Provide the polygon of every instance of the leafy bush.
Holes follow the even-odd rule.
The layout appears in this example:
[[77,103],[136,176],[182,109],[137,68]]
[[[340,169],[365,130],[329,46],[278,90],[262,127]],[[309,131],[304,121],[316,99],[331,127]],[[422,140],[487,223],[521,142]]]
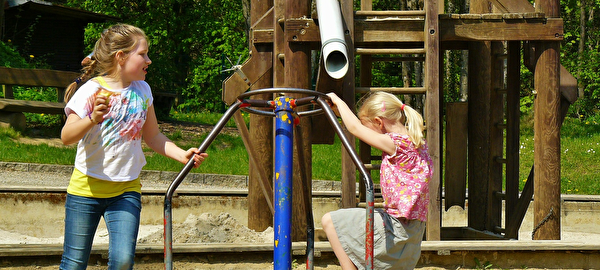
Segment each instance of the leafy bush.
[[[11,44],[0,41],[0,66],[15,68],[47,68],[48,66],[41,60],[35,58],[35,56],[24,57],[20,55],[15,47]],[[56,88],[46,87],[31,87],[13,86],[12,89],[15,99],[22,100],[47,101],[52,101],[57,102],[58,100],[56,92]],[[30,113],[25,113],[28,125],[47,127],[54,126],[62,122],[62,116],[58,115],[50,115]],[[2,91],[2,98],[4,94]]]
[[29,64],[25,60],[24,58],[20,56],[16,49],[11,44],[0,41],[0,66],[16,68],[28,68]]

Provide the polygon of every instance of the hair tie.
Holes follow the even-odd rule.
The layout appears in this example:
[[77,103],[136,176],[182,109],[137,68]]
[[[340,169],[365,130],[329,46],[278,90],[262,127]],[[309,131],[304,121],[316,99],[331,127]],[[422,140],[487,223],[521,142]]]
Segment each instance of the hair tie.
[[79,77],[75,79],[75,83],[78,84],[82,83],[81,82],[81,77]]
[[381,112],[385,112],[386,108],[385,105],[385,101],[382,101],[382,105]]
[[402,112],[403,110],[404,112],[405,104],[402,104],[401,108]]

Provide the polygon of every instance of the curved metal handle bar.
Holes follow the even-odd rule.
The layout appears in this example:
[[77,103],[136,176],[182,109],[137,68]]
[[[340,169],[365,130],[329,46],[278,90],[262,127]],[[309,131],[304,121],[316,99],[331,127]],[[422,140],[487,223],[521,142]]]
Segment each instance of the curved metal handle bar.
[[[172,257],[173,257],[172,248],[172,199],[174,192],[194,166],[194,161],[192,157],[172,182],[166,192],[164,202],[164,257],[165,269],[169,270],[173,269],[173,264]],[[232,116],[239,108],[244,103],[239,100],[229,108],[211,131],[198,149],[201,152],[205,152],[209,146]]]
[[322,98],[318,98],[317,102],[322,108],[331,124],[334,128],[337,134],[352,160],[364,179],[366,190],[367,213],[366,214],[366,237],[365,241],[366,255],[365,259],[366,263],[366,269],[373,270],[374,248],[374,238],[373,234],[374,226],[374,196],[373,183],[370,175],[356,153],[353,147],[344,134],[335,114],[328,103]]
[[[205,152],[209,146],[233,115],[233,113],[244,103],[238,100],[224,113],[224,117],[221,118],[213,128],[207,137],[203,142],[198,148],[200,152]],[[194,165],[193,159],[190,159],[180,173],[176,177],[169,187],[166,193],[166,198],[172,198],[175,190],[187,175]]]
[[[258,107],[270,107],[274,108],[274,106],[268,106],[254,105],[248,98],[259,94],[292,93],[299,94],[312,95],[309,97],[297,98],[295,104],[296,107],[311,104],[315,104],[317,99],[320,97],[328,98],[326,94],[312,90],[297,88],[265,88],[263,89],[253,90],[244,93],[238,96],[238,100],[244,100],[251,104],[251,106]],[[270,111],[264,111],[255,109],[248,107],[244,107],[240,109],[249,113],[266,116],[275,117],[275,113]],[[304,116],[317,115],[323,113],[322,109],[320,108],[318,109],[300,112],[296,113],[300,116]]]

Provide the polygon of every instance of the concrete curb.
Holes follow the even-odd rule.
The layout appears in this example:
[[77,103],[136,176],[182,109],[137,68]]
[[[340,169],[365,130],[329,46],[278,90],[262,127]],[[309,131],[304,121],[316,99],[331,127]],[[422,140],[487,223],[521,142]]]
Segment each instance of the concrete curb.
[[[227,175],[217,174],[195,173],[191,173],[186,176],[185,182],[202,185],[207,185],[225,188],[244,189],[248,188],[249,177],[246,175]],[[30,163],[8,162],[0,162],[0,171],[29,172],[56,174],[63,175],[66,177],[70,176],[73,170],[73,165],[64,165],[44,164]],[[167,171],[143,170],[140,175],[141,179],[152,182],[168,184],[175,179],[179,172]],[[313,180],[313,190],[326,191],[341,191],[341,182],[337,181],[317,180]]]

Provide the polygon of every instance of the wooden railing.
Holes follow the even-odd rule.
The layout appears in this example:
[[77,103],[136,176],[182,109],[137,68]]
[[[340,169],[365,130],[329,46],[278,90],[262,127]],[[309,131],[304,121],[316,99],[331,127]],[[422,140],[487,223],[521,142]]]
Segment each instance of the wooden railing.
[[[0,85],[3,85],[4,98],[0,100],[0,112],[24,112],[54,114],[63,114],[65,104],[63,100],[65,88],[80,75],[75,72],[71,72],[54,70],[36,69],[27,69],[0,67]],[[49,87],[57,87],[57,92],[58,102],[15,100],[11,86]]]

